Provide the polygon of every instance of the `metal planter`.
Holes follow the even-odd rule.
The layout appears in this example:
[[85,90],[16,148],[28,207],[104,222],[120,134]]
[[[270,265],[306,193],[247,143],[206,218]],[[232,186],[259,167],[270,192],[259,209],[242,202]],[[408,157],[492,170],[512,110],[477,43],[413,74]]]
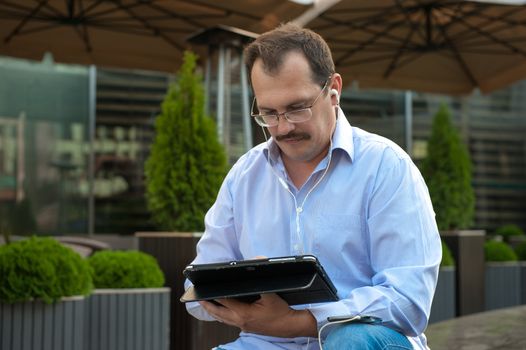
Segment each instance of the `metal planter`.
[[66,297],[53,304],[46,304],[41,301],[33,301],[11,304],[0,303],[0,349],[13,350],[61,350],[82,349],[84,333],[84,297]]
[[486,264],[485,291],[486,298],[485,303],[486,310],[490,310],[520,305],[522,301],[521,291],[521,266],[516,262],[491,262]]
[[167,350],[169,346],[170,322],[170,288],[150,288],[146,289],[96,289],[90,297],[86,299],[85,322],[84,350]]
[[456,270],[452,265],[451,267],[440,267],[439,274],[435,294],[433,300],[429,322],[432,323],[454,318],[456,313],[456,285],[455,278]]

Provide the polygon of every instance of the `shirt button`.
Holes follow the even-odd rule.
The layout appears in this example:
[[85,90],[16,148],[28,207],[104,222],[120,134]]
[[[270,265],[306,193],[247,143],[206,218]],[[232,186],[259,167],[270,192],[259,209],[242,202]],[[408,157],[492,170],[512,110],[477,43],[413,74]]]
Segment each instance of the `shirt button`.
[[299,245],[297,244],[295,244],[293,248],[294,248],[295,251],[298,251],[299,249]]

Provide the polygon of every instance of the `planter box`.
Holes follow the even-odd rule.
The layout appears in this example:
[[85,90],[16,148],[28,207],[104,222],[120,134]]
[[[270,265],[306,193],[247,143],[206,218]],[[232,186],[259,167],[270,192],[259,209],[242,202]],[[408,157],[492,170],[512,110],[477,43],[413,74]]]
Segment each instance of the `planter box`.
[[169,316],[170,304],[170,288],[152,288],[150,289],[96,289],[90,297],[86,299],[85,318],[84,350],[167,350],[169,346],[170,320]]
[[484,294],[485,286],[484,253],[485,231],[475,230],[463,230],[459,231],[441,231],[440,234],[443,239],[450,249],[456,263],[456,316],[461,316],[481,312],[485,310],[485,301]]
[[516,262],[503,262],[501,263],[495,262],[486,263],[486,272],[485,291],[486,297],[485,304],[486,310],[490,310],[520,305],[522,301],[521,290],[521,266]]
[[429,322],[432,323],[454,318],[456,311],[456,297],[455,299],[456,288],[455,277],[456,271],[455,267],[440,267],[439,274],[435,294],[433,300]]
[[156,258],[166,277],[166,285],[172,289],[171,302],[171,319],[170,350],[199,350],[210,349],[216,346],[230,342],[239,336],[239,329],[217,322],[209,322],[199,321],[187,313],[185,305],[178,300],[184,292],[184,278],[182,271],[196,256],[196,244],[203,233],[163,232],[141,232],[136,234],[139,240],[139,250],[150,254]]
[[63,350],[82,349],[84,324],[84,297],[67,297],[54,304],[46,304],[40,301],[34,301],[11,304],[0,303],[0,349],[11,350]]

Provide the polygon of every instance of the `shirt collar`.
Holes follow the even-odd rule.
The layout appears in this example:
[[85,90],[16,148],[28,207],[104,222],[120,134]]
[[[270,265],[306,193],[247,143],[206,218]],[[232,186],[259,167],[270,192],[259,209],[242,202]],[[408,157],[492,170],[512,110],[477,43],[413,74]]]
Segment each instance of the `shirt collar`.
[[[344,113],[339,106],[338,109],[338,116],[335,130],[332,137],[332,142],[331,153],[336,149],[341,149],[348,155],[351,160],[354,158],[353,130]],[[280,163],[280,152],[278,147],[273,138],[271,137],[262,150],[264,154],[270,161],[273,166]],[[270,153],[270,159],[268,158]]]
[[354,151],[353,132],[352,128],[343,111],[338,106],[338,117],[335,131],[332,138],[332,146],[331,153],[336,149],[342,149],[349,157],[352,161],[354,158]]

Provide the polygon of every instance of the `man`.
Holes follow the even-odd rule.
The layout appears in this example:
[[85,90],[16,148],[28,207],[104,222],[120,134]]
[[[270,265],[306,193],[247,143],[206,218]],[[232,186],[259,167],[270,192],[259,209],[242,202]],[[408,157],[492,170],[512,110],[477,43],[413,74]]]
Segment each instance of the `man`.
[[[351,126],[338,105],[343,80],[335,70],[330,50],[324,40],[312,31],[288,23],[260,36],[245,49],[246,62],[255,96],[251,115],[272,136],[268,141],[255,147],[239,159],[226,177],[215,203],[205,217],[206,230],[197,247],[197,256],[193,263],[201,263],[306,254],[316,255],[338,290],[339,301],[291,307],[275,294],[266,294],[252,304],[229,299],[217,301],[221,305],[205,302],[187,304],[188,311],[199,319],[218,321],[241,328],[240,339],[217,348],[226,350],[319,349],[317,336],[325,349],[426,349],[426,339],[423,332],[427,325],[441,257],[440,241],[428,192],[421,175],[407,154],[389,140]],[[366,315],[381,318],[382,324],[348,323],[327,324],[327,317]]]

